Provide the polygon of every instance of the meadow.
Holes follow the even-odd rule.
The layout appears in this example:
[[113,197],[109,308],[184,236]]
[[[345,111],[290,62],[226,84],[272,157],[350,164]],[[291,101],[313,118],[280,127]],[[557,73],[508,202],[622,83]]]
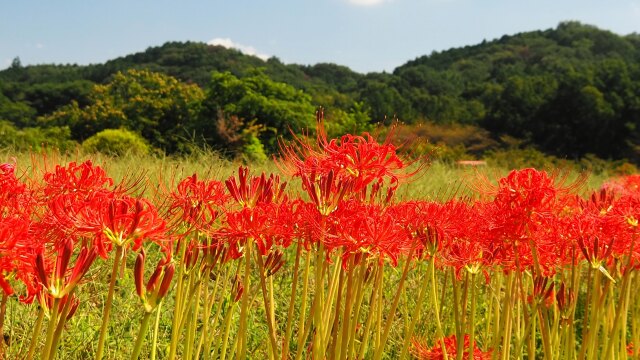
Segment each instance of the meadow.
[[392,143],[363,134],[330,141],[319,131],[317,141],[298,140],[283,146],[279,160],[247,167],[204,152],[184,158],[151,156],[110,157],[98,154],[2,153],[0,212],[1,326],[5,339],[0,348],[5,358],[76,359],[309,359],[615,359],[638,358],[640,335],[640,302],[631,293],[639,285],[637,232],[640,195],[637,175],[610,178],[605,174],[583,174],[561,169],[468,168],[401,155]]

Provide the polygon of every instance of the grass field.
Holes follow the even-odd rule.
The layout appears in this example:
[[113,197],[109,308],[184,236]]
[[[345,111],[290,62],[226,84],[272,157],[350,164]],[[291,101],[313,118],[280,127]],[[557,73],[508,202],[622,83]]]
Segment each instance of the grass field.
[[[562,261],[541,258],[549,248],[550,217],[559,229],[572,228],[560,220],[587,221],[580,216],[563,197],[569,193],[586,197],[608,180],[606,174],[590,175],[579,188],[567,187],[582,176],[576,173],[534,172],[510,185],[526,199],[549,197],[533,205],[518,203],[526,218],[500,218],[514,209],[514,197],[496,211],[472,203],[495,204],[510,168],[467,168],[436,162],[400,184],[391,202],[382,189],[376,198],[358,195],[375,191],[370,182],[342,184],[339,179],[364,178],[365,171],[338,176],[340,170],[306,178],[306,189],[300,177],[282,175],[288,199],[278,196],[278,182],[257,176],[262,172],[280,174],[282,165],[253,163],[249,177],[244,179],[238,165],[206,152],[185,158],[149,157],[114,158],[98,154],[17,154],[2,152],[2,162],[14,164],[18,183],[27,183],[34,193],[53,186],[42,177],[59,165],[90,160],[92,172],[99,166],[126,190],[106,186],[111,195],[90,203],[98,188],[90,190],[70,216],[69,197],[87,190],[71,180],[65,189],[40,198],[28,220],[33,229],[23,239],[44,254],[41,276],[32,258],[21,270],[4,269],[4,276],[20,295],[26,291],[15,271],[33,271],[35,278],[51,280],[37,293],[51,297],[45,304],[40,296],[30,304],[22,304],[16,296],[4,296],[5,358],[87,359],[102,353],[103,358],[245,358],[258,359],[281,358],[455,358],[520,358],[620,358],[638,353],[627,345],[640,336],[640,304],[628,295],[631,287],[639,281],[634,266],[635,232],[617,224],[615,238],[632,239],[614,249],[613,240],[592,240],[599,235],[584,235],[579,251],[570,229],[564,238],[574,251]],[[94,247],[98,237],[109,235],[107,228],[125,238],[122,244],[112,241],[103,256],[96,257],[71,292],[79,300],[76,312],[67,308],[54,279],[69,283],[86,246]],[[73,221],[58,224],[76,229],[65,233],[74,240],[68,267],[60,265],[66,240],[47,229],[50,238],[32,239],[43,219],[61,209]],[[500,240],[494,231],[500,220],[505,228],[517,220],[524,223],[506,236],[530,250],[499,259],[496,252],[489,258],[487,249]],[[225,191],[229,200],[214,213],[186,216],[187,210],[218,201],[206,183],[222,185],[226,179],[238,181],[238,193]],[[161,236],[149,230],[144,241],[146,272],[141,272],[136,244],[139,230],[152,221],[151,207],[164,222]],[[192,207],[172,206],[179,183],[195,173],[201,187],[182,194]],[[117,216],[105,204],[123,199],[117,197],[148,198],[148,206],[134,201]],[[91,234],[86,216],[106,210],[103,227]],[[388,188],[388,176],[421,167],[417,163],[406,169],[396,169],[378,176]],[[5,193],[3,223],[22,211],[12,213]],[[142,287],[136,281],[147,282],[156,264],[159,277]],[[56,196],[65,196],[65,208],[50,205]],[[162,296],[161,278],[174,276]],[[66,167],[67,174],[79,174],[84,170]],[[622,219],[631,222],[636,213],[627,213]],[[483,228],[482,222],[492,222],[492,229]],[[115,263],[119,247],[124,256]],[[552,182],[566,176],[562,184]],[[301,198],[305,206],[292,201]]]

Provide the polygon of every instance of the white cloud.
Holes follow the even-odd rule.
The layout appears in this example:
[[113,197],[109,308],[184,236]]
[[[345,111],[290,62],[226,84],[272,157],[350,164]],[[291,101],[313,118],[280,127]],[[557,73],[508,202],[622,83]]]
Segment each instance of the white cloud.
[[40,49],[44,48],[44,45],[42,43],[38,43],[34,46],[38,49]]
[[372,6],[379,5],[386,2],[389,2],[389,0],[348,0],[348,2],[354,5],[361,6]]
[[240,51],[245,54],[255,56],[261,59],[266,61],[271,56],[258,52],[254,47],[241,44],[233,42],[230,38],[215,38],[207,42],[208,45],[222,46],[226,48],[231,48],[236,49]]

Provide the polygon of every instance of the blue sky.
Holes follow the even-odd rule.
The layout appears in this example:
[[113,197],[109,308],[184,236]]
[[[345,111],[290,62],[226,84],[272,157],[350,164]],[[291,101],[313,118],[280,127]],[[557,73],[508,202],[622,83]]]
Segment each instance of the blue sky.
[[6,68],[14,57],[19,56],[23,64],[60,63],[97,63],[136,52],[171,41],[190,41],[210,42],[239,48],[245,52],[267,57],[275,56],[285,63],[311,64],[329,62],[347,66],[358,72],[391,71],[407,61],[432,52],[494,39],[506,34],[553,28],[561,21],[575,20],[623,35],[640,31],[640,0],[474,0],[210,0],[206,1],[184,0],[66,0],[62,1],[40,0],[0,0],[0,69]]

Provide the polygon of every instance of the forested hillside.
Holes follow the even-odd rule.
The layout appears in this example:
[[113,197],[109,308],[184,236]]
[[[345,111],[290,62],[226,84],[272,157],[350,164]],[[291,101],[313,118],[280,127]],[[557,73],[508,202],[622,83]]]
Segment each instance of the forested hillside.
[[260,157],[276,149],[278,137],[313,126],[315,107],[325,107],[328,131],[335,133],[371,130],[374,123],[397,118],[410,126],[424,123],[431,127],[465,129],[466,136],[456,144],[470,149],[473,135],[487,140],[473,151],[480,152],[514,143],[529,146],[560,157],[577,158],[590,154],[607,159],[625,158],[637,163],[640,159],[640,34],[622,36],[577,22],[564,22],[553,29],[511,35],[479,44],[425,55],[396,68],[392,73],[357,73],[344,66],[333,64],[300,65],[284,64],[275,57],[265,61],[230,49],[193,42],[181,43],[172,42],[100,64],[22,66],[18,58],[0,76],[0,144],[21,147],[36,147],[43,143],[63,148],[82,145],[117,152],[134,145],[142,151],[187,152],[195,146],[210,146],[233,154],[242,153]]

